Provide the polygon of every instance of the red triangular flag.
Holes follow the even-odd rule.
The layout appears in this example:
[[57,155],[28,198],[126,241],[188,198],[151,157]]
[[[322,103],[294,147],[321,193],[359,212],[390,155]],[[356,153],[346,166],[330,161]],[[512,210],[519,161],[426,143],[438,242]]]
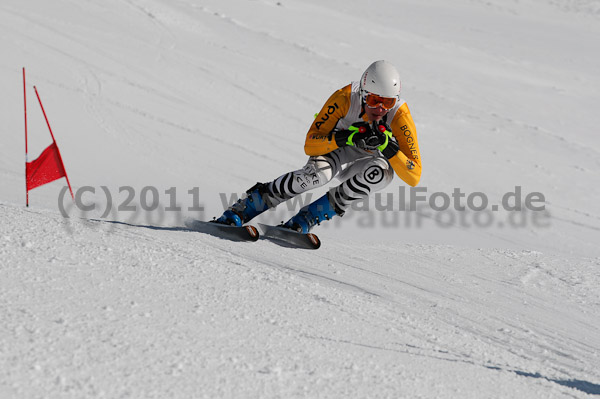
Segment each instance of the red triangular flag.
[[26,181],[28,190],[32,190],[32,189],[66,176],[66,174],[58,148],[55,142],[44,150],[38,158],[31,162],[26,162]]

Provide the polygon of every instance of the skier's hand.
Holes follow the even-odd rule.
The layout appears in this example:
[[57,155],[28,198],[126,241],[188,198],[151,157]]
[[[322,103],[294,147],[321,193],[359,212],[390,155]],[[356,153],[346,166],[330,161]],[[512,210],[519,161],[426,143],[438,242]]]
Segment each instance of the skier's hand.
[[381,146],[378,148],[381,152],[387,159],[391,159],[393,157],[398,153],[399,149],[399,145],[395,138],[395,137],[392,136],[389,140],[386,146]]
[[[380,121],[372,123],[372,130],[378,133],[392,132],[390,127],[385,121],[381,120]],[[380,135],[380,137],[384,137],[384,135]]]
[[396,155],[399,150],[399,145],[395,137],[392,135],[390,127],[383,121],[373,122],[372,129],[378,140],[373,140],[374,145],[376,142],[376,149],[380,151],[387,159],[389,159]]
[[370,125],[370,129],[366,129],[365,133],[357,138],[354,143],[357,147],[369,150],[381,150],[386,147],[389,140],[392,136],[389,125],[382,120],[378,122],[374,122]]
[[346,130],[342,130],[335,133],[335,140],[338,147],[349,146],[354,146],[366,149],[376,149],[378,141],[377,135],[373,130],[373,126],[365,122],[358,122],[353,124]]

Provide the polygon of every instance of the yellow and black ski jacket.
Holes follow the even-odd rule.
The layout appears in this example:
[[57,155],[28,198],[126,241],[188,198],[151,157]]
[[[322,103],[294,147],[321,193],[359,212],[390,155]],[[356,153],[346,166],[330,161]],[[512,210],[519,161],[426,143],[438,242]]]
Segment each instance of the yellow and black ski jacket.
[[[324,155],[339,148],[331,134],[336,129],[341,130],[346,129],[356,122],[364,121],[369,122],[364,112],[360,97],[360,89],[359,82],[354,82],[338,90],[332,94],[316,117],[307,134],[304,148],[307,155],[312,156]],[[422,166],[415,125],[406,102],[401,100],[387,113],[384,119],[388,124],[393,135],[396,139],[400,148],[397,154],[393,157],[389,161],[396,174],[405,182],[411,186],[416,186],[420,179]]]

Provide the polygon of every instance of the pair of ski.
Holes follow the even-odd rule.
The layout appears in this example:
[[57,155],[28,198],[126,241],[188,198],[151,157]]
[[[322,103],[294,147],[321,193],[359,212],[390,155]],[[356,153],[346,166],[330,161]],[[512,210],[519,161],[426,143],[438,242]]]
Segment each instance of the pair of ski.
[[186,226],[192,230],[230,240],[235,241],[256,241],[260,238],[269,239],[280,245],[288,247],[308,249],[318,249],[321,243],[318,237],[312,233],[303,234],[284,227],[268,225],[258,223],[261,233],[254,225],[234,226],[210,222],[195,220],[186,222]]

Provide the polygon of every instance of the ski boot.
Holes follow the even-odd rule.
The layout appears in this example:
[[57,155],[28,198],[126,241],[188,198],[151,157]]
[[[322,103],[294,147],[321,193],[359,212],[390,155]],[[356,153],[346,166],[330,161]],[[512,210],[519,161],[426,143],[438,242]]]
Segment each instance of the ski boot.
[[213,221],[217,223],[235,226],[241,226],[271,207],[268,202],[267,193],[267,184],[261,183],[257,183],[247,191],[245,196],[232,205],[229,209],[224,212],[222,216]]
[[343,211],[337,209],[331,202],[329,198],[329,192],[319,199],[304,207],[293,217],[281,226],[294,230],[300,233],[307,234],[316,225],[318,225],[322,222],[330,219],[336,215],[343,216]]

